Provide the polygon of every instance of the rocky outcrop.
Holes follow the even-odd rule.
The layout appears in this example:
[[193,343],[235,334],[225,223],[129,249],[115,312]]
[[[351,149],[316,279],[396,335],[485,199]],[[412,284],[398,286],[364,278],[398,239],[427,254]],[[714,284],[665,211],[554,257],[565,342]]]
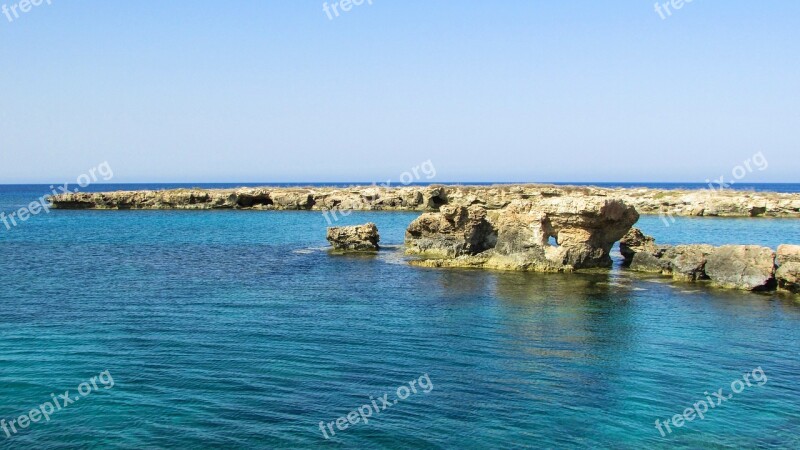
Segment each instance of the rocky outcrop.
[[[657,245],[652,237],[646,236],[638,229],[632,229],[620,242],[621,251],[625,259],[624,264],[632,271],[658,273],[671,276],[675,279],[686,281],[707,280],[716,287],[755,291],[773,290],[779,282],[776,278],[776,252],[766,247],[747,245],[727,245],[719,247],[703,244],[670,246],[666,245]],[[796,261],[800,262],[800,247],[792,246],[780,246],[785,250],[777,252],[784,255],[785,261],[786,290],[794,289],[793,279]]]
[[330,227],[327,230],[327,239],[334,249],[346,251],[372,251],[380,249],[378,244],[380,239],[377,227],[374,223],[366,223],[368,224],[354,226]]
[[788,263],[800,263],[800,245],[790,245],[784,244],[777,247],[776,258],[776,262],[778,266],[782,266]]
[[477,267],[504,270],[554,272],[611,266],[610,250],[614,243],[622,237],[638,219],[635,209],[623,202],[602,197],[581,197],[540,198],[536,200],[513,200],[504,208],[497,210],[487,210],[485,206],[475,205],[468,207],[442,207],[440,212],[424,214],[409,226],[406,235],[407,253],[424,257],[413,264],[432,267]]
[[645,235],[637,228],[632,228],[620,241],[620,251],[623,256],[625,266],[640,272],[661,273],[664,269],[664,265],[662,259],[664,252],[669,248],[666,246],[658,246],[654,238]]
[[797,294],[800,294],[800,263],[796,262],[788,262],[779,267],[776,272],[776,277],[779,289],[785,291]]
[[664,253],[663,259],[668,262],[663,273],[670,274],[676,279],[686,281],[694,281],[708,279],[709,276],[706,272],[706,267],[709,255],[714,251],[714,246],[703,244],[692,244],[690,245],[680,245],[668,248]]
[[557,198],[569,199],[579,197],[591,198],[602,197],[621,200],[642,214],[662,215],[667,222],[676,216],[800,217],[800,194],[739,191],[729,190],[674,190],[635,188],[609,188],[526,184],[521,185],[469,186],[414,186],[388,187],[372,185],[343,188],[325,187],[271,187],[224,189],[184,189],[153,191],[128,191],[97,193],[68,193],[51,197],[52,208],[63,209],[246,209],[269,210],[388,210],[435,211],[445,205],[468,207],[479,204],[489,210],[503,209],[516,200],[530,200],[536,202]]
[[632,228],[630,232],[620,240],[620,250],[624,259],[623,265],[631,270],[640,272],[657,273],[671,276],[675,279],[687,281],[693,281],[707,279],[704,269],[708,255],[714,250],[713,246],[701,244],[670,246],[656,244],[655,239],[645,235],[637,228]]
[[779,289],[800,295],[800,246],[796,245],[782,245],[778,247],[776,261],[778,268],[776,272],[776,277]]
[[425,213],[409,225],[406,232],[406,242],[414,242],[408,249],[408,253],[427,257],[452,258],[464,255],[474,255],[494,247],[497,241],[497,232],[494,228],[486,219],[487,213],[485,208],[481,206],[474,206],[468,207],[447,205],[441,207],[439,213]]
[[630,266],[637,254],[646,254],[655,253],[657,249],[654,238],[645,235],[639,228],[632,227],[620,241],[620,251],[623,256],[625,265]]
[[713,284],[720,287],[756,291],[770,290],[775,288],[776,284],[775,277],[775,253],[771,248],[747,245],[727,245],[715,249],[707,258],[705,272]]

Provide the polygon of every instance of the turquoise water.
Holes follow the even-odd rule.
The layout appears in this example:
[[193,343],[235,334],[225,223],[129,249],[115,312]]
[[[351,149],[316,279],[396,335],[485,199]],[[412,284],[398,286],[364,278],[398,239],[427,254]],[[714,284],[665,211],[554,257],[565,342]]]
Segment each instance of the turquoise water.
[[[800,303],[784,296],[719,291],[621,272],[569,275],[524,274],[412,268],[394,247],[373,256],[331,256],[324,250],[326,221],[319,212],[55,211],[35,217],[11,231],[0,230],[0,419],[13,420],[69,389],[74,398],[78,385],[107,370],[115,384],[98,390],[8,438],[0,429],[0,448],[534,448],[800,448]],[[680,219],[667,227],[656,217],[643,217],[639,226],[663,243],[800,243],[800,220]],[[666,420],[714,392],[760,366],[768,382],[747,388],[715,409],[662,438],[653,422]],[[388,393],[394,399],[398,388],[427,374],[433,389],[417,393],[326,441],[318,423],[332,421]],[[357,212],[337,224],[377,222],[385,245],[401,245],[405,228],[418,214]],[[0,212],[31,201],[45,190],[15,188],[0,192]]]

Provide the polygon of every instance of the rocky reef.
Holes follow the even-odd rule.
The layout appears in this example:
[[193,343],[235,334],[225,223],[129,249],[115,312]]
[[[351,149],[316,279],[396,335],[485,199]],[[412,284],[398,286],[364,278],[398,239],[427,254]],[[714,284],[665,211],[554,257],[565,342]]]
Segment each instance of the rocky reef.
[[531,184],[519,185],[470,186],[452,185],[386,187],[380,186],[357,186],[346,188],[322,187],[274,187],[223,189],[185,189],[150,191],[127,191],[92,193],[67,193],[51,197],[52,208],[63,209],[235,209],[336,211],[341,210],[386,210],[437,211],[443,205],[470,207],[477,204],[488,210],[503,209],[518,199],[535,201],[563,197],[604,197],[622,201],[642,214],[662,215],[666,218],[676,216],[800,217],[800,194],[720,190],[674,190],[639,188],[609,188]]
[[336,227],[328,227],[326,238],[335,250],[348,251],[374,251],[379,249],[379,244],[380,239],[377,227],[374,223],[368,223],[363,225]]
[[796,245],[780,245],[777,250],[776,263],[778,267],[776,274],[779,289],[791,292],[796,294],[800,294],[800,246]]
[[[675,216],[776,217],[800,217],[800,194],[721,190],[678,190],[525,184],[484,186],[441,185],[390,187],[385,186],[321,187],[270,187],[227,189],[188,189],[61,194],[49,198],[54,209],[188,209],[197,210],[228,209],[321,211],[334,221],[338,212],[358,210],[419,211],[424,213],[408,227],[406,234],[406,252],[417,257],[412,264],[431,267],[469,267],[507,270],[560,272],[611,266],[610,249],[620,238],[625,264],[630,270],[668,275],[678,280],[705,282],[721,287],[756,291],[777,289],[800,294],[800,246],[782,245],[777,251],[759,246],[661,245],[632,227],[641,213],[661,215],[665,222]],[[356,227],[335,227],[328,230],[328,239],[336,250],[377,250],[379,237],[373,223]]]
[[680,245],[676,246],[658,245],[653,238],[645,235],[639,229],[633,228],[620,240],[620,249],[624,259],[624,265],[633,271],[663,274],[684,281],[705,281],[716,287],[754,291],[769,291],[777,288],[795,293],[800,292],[797,277],[800,272],[800,246],[790,245],[781,245],[777,252],[767,247],[748,245],[726,245],[718,247],[704,244]]
[[579,269],[611,266],[610,249],[623,236],[640,217],[635,209],[624,202],[603,197],[572,196],[568,197],[547,197],[536,200],[515,200],[500,210],[487,210],[483,205],[441,207],[439,212],[426,213],[411,223],[406,232],[406,253],[421,257],[412,264],[430,267],[466,267],[545,272],[567,272]]

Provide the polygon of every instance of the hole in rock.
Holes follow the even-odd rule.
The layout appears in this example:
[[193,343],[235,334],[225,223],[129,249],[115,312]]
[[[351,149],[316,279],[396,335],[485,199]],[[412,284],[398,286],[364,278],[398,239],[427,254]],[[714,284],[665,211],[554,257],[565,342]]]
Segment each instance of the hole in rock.
[[447,204],[447,200],[443,198],[436,196],[438,197],[433,197],[432,196],[431,201],[433,205],[433,208],[437,209],[441,207],[442,206]]
[[267,205],[273,205],[272,199],[267,196],[253,196],[241,195],[237,201],[238,206],[243,207],[253,207]]

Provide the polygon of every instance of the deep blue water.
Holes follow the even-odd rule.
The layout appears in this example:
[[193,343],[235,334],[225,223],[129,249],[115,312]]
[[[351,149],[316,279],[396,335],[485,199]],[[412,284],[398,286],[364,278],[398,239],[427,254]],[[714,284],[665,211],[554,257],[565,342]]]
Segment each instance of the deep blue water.
[[[346,187],[356,185],[372,185],[373,182],[305,182],[283,183],[266,182],[256,183],[129,183],[122,184],[95,183],[80,189],[84,192],[97,192],[123,190],[132,190],[190,188],[225,188],[275,186],[286,187],[305,186]],[[589,186],[594,186],[612,188],[629,188],[646,187],[658,189],[707,189],[710,185],[703,183],[662,183],[640,182],[542,182],[547,184]],[[739,183],[728,186],[724,189],[737,190],[774,192],[795,193],[800,192],[800,183]],[[38,193],[37,196],[48,194],[54,189],[58,192],[58,187],[64,183],[55,183],[51,185],[0,185],[0,193]],[[436,184],[493,185],[494,184],[515,184],[513,183],[467,182],[440,182]],[[395,188],[405,185],[398,182],[393,182],[388,185]],[[407,185],[417,186],[430,184],[414,182]],[[72,181],[70,185],[73,189],[79,187]],[[716,185],[711,185],[715,190],[720,188]]]
[[[103,387],[8,438],[0,428],[0,448],[650,448],[799,448],[800,440],[800,303],[788,297],[715,290],[622,272],[564,275],[421,269],[408,266],[394,245],[402,244],[404,229],[417,213],[356,212],[338,224],[377,222],[387,249],[376,256],[333,256],[324,251],[326,221],[320,212],[198,211],[54,211],[36,216],[10,231],[0,227],[0,419],[13,420],[68,390],[75,398],[78,385],[107,370],[115,382],[110,390]],[[643,217],[638,225],[664,243],[707,243],[800,244],[800,221],[789,219],[678,218],[667,227],[658,217]],[[662,437],[653,423],[682,413],[699,400],[760,367],[768,379],[762,387],[754,384],[705,415]],[[397,388],[427,374],[434,388],[411,396],[326,441],[319,427],[320,421],[330,422],[386,394],[395,399]],[[10,212],[48,192],[48,186],[0,186],[0,211]]]

